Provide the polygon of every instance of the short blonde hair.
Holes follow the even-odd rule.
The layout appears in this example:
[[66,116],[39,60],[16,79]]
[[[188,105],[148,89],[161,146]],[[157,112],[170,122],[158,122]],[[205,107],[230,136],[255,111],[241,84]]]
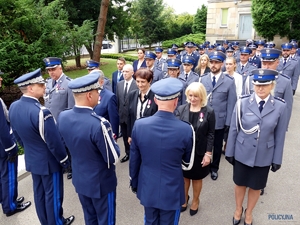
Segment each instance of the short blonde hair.
[[201,107],[203,107],[207,105],[207,93],[205,88],[203,84],[199,82],[193,82],[187,87],[185,92],[186,98],[188,103],[190,103],[189,99],[188,98],[189,92],[192,92],[194,95],[199,96],[201,102],[200,103]]

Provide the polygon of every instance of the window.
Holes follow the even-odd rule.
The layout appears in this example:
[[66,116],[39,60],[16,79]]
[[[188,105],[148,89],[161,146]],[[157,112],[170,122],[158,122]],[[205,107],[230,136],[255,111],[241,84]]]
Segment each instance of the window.
[[227,27],[228,15],[228,8],[224,9],[221,9],[222,13],[221,22],[221,26],[223,26]]

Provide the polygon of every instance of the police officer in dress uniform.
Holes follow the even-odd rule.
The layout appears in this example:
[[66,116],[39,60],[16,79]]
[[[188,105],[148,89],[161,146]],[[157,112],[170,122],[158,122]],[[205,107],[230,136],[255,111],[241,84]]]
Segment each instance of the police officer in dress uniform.
[[290,55],[290,53],[292,48],[292,44],[288,43],[285,43],[281,45],[282,49],[282,58],[277,68],[278,71],[290,77],[292,86],[293,94],[294,95],[297,88],[300,72],[300,65],[297,59],[292,58],[291,60]]
[[153,77],[152,84],[161,79],[164,77],[164,74],[162,70],[160,70],[160,68],[155,66],[155,64],[156,54],[152,52],[148,51],[145,52],[145,57],[147,68],[152,71],[153,71]]
[[196,46],[194,42],[186,42],[185,45],[186,53],[182,55],[181,59],[182,63],[185,56],[193,57],[194,59],[192,70],[193,72],[196,67],[198,63],[199,59],[199,55],[194,53],[193,50],[194,47]]
[[250,63],[249,62],[250,55],[252,51],[249,47],[241,47],[240,50],[240,61],[237,65],[236,71],[237,73],[242,75],[243,79],[243,85],[242,94],[245,94],[246,90],[246,87],[249,87],[249,76],[251,75],[251,71],[255,69],[257,69],[257,67],[256,67]]
[[204,54],[205,54],[205,50],[206,46],[202,44],[200,44],[199,46],[198,44],[198,49],[199,57]]
[[254,43],[257,45],[257,49],[256,54],[259,58],[261,53],[259,52],[264,48],[265,42],[264,40],[259,40]]
[[103,117],[111,123],[114,138],[117,139],[117,137],[119,133],[119,117],[118,110],[117,99],[116,95],[112,92],[104,88],[105,77],[103,72],[100,70],[93,71],[91,74],[97,73],[99,76],[99,81],[100,87],[99,92],[98,103],[93,110],[97,113],[96,114],[102,117]]
[[186,97],[184,93],[189,84],[190,84],[193,82],[198,82],[199,78],[199,75],[192,70],[194,65],[195,65],[195,59],[192,57],[187,55],[182,58],[183,72],[181,72],[178,78],[180,80],[183,82],[183,88],[181,98],[181,102],[178,103],[179,105],[187,103],[186,102]]
[[174,78],[178,78],[180,71],[181,64],[182,64],[180,60],[176,59],[169,59],[165,62],[167,62],[168,73],[167,74],[164,78],[172,77]]
[[99,73],[91,73],[91,74],[75,79],[69,83],[69,88],[73,91],[75,99],[75,105],[72,109],[62,112],[59,117],[58,126],[60,132],[64,140],[72,155],[73,173],[73,184],[81,202],[84,214],[85,224],[90,225],[94,225],[115,224],[116,210],[116,192],[117,180],[115,170],[115,164],[117,163],[120,152],[119,148],[114,140],[111,129],[110,123],[102,117],[99,116],[92,110],[98,102],[98,90],[100,86],[98,82],[99,78]]
[[[8,115],[8,111],[2,99],[0,98],[0,153],[0,202],[2,206],[3,213],[7,216],[10,216],[18,212],[20,212],[26,209],[31,205],[30,201],[23,203],[24,197],[17,198],[18,194],[18,183],[17,176],[18,168],[17,170],[18,162],[18,148],[16,144],[10,127]],[[0,78],[0,88],[2,85],[2,80],[1,75]],[[0,75],[3,74],[0,70]]]
[[[151,90],[155,93],[155,101],[158,106],[158,111],[152,116],[140,119],[135,122],[132,134],[132,140],[130,150],[130,185],[134,193],[137,193],[137,197],[144,208],[145,212],[144,225],[165,224],[171,224],[178,225],[179,221],[181,205],[185,203],[184,185],[182,169],[189,170],[193,166],[194,148],[194,135],[193,128],[189,124],[177,119],[173,113],[177,105],[177,98],[182,89],[182,82],[175,78],[166,78],[155,83],[151,86]],[[182,165],[182,161],[190,163],[187,165]]]
[[[72,92],[68,87],[68,83],[72,80],[62,72],[62,65],[61,67],[62,62],[60,58],[53,57],[49,57],[44,59],[43,60],[50,77],[47,81],[46,88],[46,93],[44,96],[45,107],[49,109],[55,120],[57,120],[59,114],[62,111],[69,108],[71,108],[75,105],[74,98]],[[72,172],[71,169],[67,176],[68,180],[72,178]]]
[[235,83],[233,77],[226,74],[222,73],[221,68],[226,56],[223,52],[214,52],[209,55],[211,68],[211,73],[207,73],[200,77],[199,81],[203,84],[206,89],[208,97],[208,105],[212,107],[214,110],[216,118],[214,141],[213,160],[211,166],[211,178],[215,181],[218,177],[218,173],[220,160],[222,152],[224,133],[229,131],[231,117],[237,97]]
[[238,41],[233,41],[232,44],[233,49],[234,47],[234,51],[233,56],[236,58],[237,62],[240,60],[240,56],[239,43]]
[[238,101],[233,112],[231,122],[229,135],[227,145],[226,158],[233,166],[233,178],[235,185],[235,196],[236,208],[233,220],[233,224],[239,224],[243,213],[243,201],[246,193],[246,189],[249,188],[245,216],[244,225],[251,225],[253,220],[252,212],[259,198],[260,193],[260,189],[264,188],[267,182],[269,170],[276,172],[281,166],[286,130],[288,122],[286,115],[286,106],[283,99],[273,97],[270,93],[274,85],[275,76],[277,76],[277,71],[264,69],[257,69],[252,71],[253,75],[253,81],[255,93],[242,97]]
[[[92,60],[87,60],[86,63],[88,72],[91,73],[93,71],[98,71],[100,70],[99,65],[100,67],[100,63],[96,61]],[[107,78],[105,76],[104,81],[104,88],[108,89],[108,90],[112,91],[112,86],[111,81]]]
[[249,60],[248,60],[250,64],[251,64],[257,68],[261,68],[261,58],[256,55],[256,53],[257,45],[253,43],[251,43],[246,47],[249,47],[252,51],[252,53],[250,55]]
[[62,225],[60,224],[68,225],[72,223],[75,217],[71,216],[65,219],[63,217],[63,210],[62,206],[63,200],[63,170],[68,171],[70,166],[67,153],[56,125],[54,117],[49,110],[40,104],[38,99],[44,95],[45,91],[45,82],[42,76],[40,68],[16,79],[13,83],[17,84],[23,94],[20,100],[13,102],[10,108],[9,116],[14,134],[20,144],[24,147],[25,152],[25,160],[26,170],[32,173],[35,206],[38,217],[41,224]]
[[161,71],[163,71],[164,75],[167,73],[167,65],[166,60],[162,57],[163,53],[163,49],[160,47],[156,47],[155,50],[156,57],[154,66],[156,67]]
[[172,44],[171,48],[176,51],[176,58],[180,60],[181,60],[181,54],[179,54],[178,49],[178,45],[174,44]]
[[47,81],[46,86],[46,92],[44,98],[46,108],[48,108],[53,116],[57,120],[59,113],[64,110],[68,108],[72,108],[75,104],[73,96],[71,91],[68,87],[68,83],[72,80],[64,74],[62,70],[62,59],[55,57],[49,57],[43,59],[46,67],[47,72],[48,72],[50,77]]

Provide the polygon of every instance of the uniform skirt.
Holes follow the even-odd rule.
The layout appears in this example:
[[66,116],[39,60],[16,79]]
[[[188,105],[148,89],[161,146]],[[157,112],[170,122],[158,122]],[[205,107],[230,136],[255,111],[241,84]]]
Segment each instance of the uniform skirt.
[[267,181],[270,168],[270,166],[262,167],[250,167],[238,161],[235,161],[235,163],[233,167],[233,180],[236,185],[241,186],[245,186],[250,188],[254,190],[259,190],[265,188]]
[[209,173],[210,169],[210,165],[203,167],[202,166],[201,162],[202,162],[204,155],[199,155],[196,153],[195,152],[194,163],[192,169],[188,171],[183,171],[183,174],[184,178],[195,180],[199,180],[205,178]]

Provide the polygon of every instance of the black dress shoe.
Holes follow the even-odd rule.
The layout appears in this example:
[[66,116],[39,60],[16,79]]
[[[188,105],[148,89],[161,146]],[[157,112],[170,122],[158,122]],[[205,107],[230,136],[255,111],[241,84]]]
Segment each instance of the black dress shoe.
[[217,172],[213,172],[212,170],[211,175],[211,179],[213,180],[217,180],[218,176],[218,173]]
[[264,189],[259,190],[261,191],[260,194],[261,196],[264,195]]
[[120,161],[122,163],[123,163],[129,160],[129,155],[126,154]]
[[196,214],[197,214],[198,210],[198,208],[195,210],[190,209],[190,215],[193,216]]
[[64,223],[64,225],[68,225],[72,224],[73,220],[74,222],[75,216],[71,215],[73,216],[71,216],[67,218],[65,218]]
[[24,200],[24,197],[23,196],[16,199],[17,204],[21,204]]
[[31,205],[31,202],[29,201],[27,202],[18,204],[17,207],[13,212],[7,213],[6,214],[7,217],[14,215],[16,213],[23,211]]
[[242,209],[241,216],[239,220],[236,220],[233,216],[233,225],[238,225],[241,221],[242,216],[243,212],[243,206]]
[[72,179],[72,172],[69,172],[67,175],[67,179]]

